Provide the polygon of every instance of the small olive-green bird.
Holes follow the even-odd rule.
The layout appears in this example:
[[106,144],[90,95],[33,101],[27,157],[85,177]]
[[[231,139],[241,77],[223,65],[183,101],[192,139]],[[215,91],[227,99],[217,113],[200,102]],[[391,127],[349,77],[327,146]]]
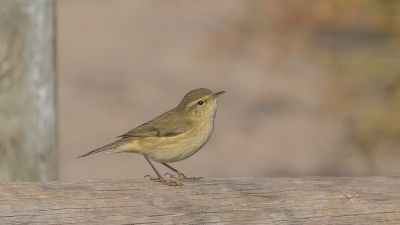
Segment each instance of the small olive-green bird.
[[125,152],[142,154],[146,159],[157,175],[157,179],[148,175],[152,181],[160,182],[165,185],[176,186],[183,185],[172,181],[167,181],[161,176],[152,163],[151,160],[161,163],[179,175],[177,176],[167,173],[172,178],[180,180],[188,179],[192,180],[203,179],[201,178],[190,178],[167,164],[180,161],[188,158],[193,155],[203,147],[210,138],[213,131],[214,124],[217,108],[217,98],[226,91],[214,92],[205,88],[200,88],[188,92],[177,107],[170,110],[152,120],[141,125],[120,136],[121,139],[113,143],[104,146],[89,152],[79,157],[84,157],[96,153],[104,151],[111,153],[116,153]]

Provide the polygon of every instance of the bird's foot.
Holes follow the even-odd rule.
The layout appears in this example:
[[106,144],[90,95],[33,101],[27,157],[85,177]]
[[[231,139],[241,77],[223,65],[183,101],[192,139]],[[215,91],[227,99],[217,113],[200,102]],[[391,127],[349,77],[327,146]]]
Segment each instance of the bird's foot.
[[149,175],[147,175],[143,178],[149,177],[150,179],[150,181],[159,182],[163,184],[164,185],[172,186],[175,187],[179,186],[183,186],[183,184],[182,183],[178,183],[174,181],[168,181],[162,178],[161,179],[159,178],[153,177]]
[[170,178],[178,180],[200,180],[205,178],[201,177],[186,177],[183,173],[179,172],[178,171],[178,176],[177,176],[173,174],[168,173],[164,174],[164,176],[169,175],[170,177]]

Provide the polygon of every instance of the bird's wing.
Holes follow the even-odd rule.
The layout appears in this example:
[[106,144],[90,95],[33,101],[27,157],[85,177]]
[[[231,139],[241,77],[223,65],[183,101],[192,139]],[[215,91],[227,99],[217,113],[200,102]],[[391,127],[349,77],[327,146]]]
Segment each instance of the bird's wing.
[[170,137],[179,135],[186,132],[190,129],[190,123],[182,120],[178,117],[171,116],[170,114],[163,115],[135,128],[124,134],[117,137]]

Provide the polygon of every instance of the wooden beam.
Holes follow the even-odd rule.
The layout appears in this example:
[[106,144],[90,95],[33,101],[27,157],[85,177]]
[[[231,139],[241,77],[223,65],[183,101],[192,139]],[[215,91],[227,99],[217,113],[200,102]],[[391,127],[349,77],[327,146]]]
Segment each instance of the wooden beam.
[[336,178],[312,177],[308,178],[275,178],[215,179],[192,181],[184,181],[184,187],[170,187],[146,180],[107,180],[29,183],[0,183],[0,224],[62,224],[71,223],[94,224],[151,224],[155,223],[170,224],[319,224],[400,224],[400,177],[396,177]]
[[27,1],[23,0],[2,0],[0,4],[0,181],[40,181],[57,180],[57,166],[56,141],[57,137],[55,97],[55,54],[54,1],[48,0]]

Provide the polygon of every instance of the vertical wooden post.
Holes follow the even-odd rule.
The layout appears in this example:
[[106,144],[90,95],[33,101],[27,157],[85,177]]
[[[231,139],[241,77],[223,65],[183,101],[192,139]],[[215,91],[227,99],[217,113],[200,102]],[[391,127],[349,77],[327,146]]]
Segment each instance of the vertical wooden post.
[[56,151],[57,139],[55,92],[55,24],[54,1],[46,0],[27,1],[23,0],[1,0],[0,5],[0,181],[44,181],[57,179],[57,155]]

